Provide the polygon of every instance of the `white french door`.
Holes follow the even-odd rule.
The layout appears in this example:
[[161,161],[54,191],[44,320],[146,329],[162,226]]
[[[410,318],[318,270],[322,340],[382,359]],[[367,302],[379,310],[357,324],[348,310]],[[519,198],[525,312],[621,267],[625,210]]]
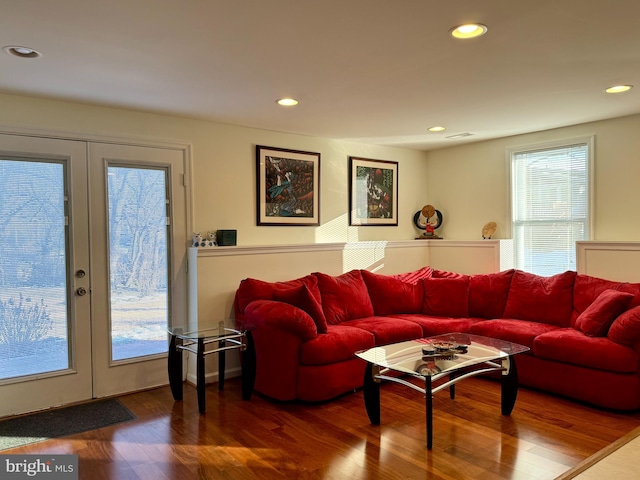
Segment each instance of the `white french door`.
[[183,315],[185,304],[184,260],[186,241],[186,194],[183,180],[184,168],[183,152],[179,150],[0,134],[0,399],[0,417],[156,386],[167,383],[166,356],[167,346],[166,327],[173,315]]
[[174,313],[179,315],[186,310],[186,278],[183,263],[186,253],[186,213],[183,160],[182,151],[155,148],[93,143],[89,145],[91,197],[92,297],[94,327],[92,336],[94,396],[98,397],[142,389],[167,383],[167,327]]

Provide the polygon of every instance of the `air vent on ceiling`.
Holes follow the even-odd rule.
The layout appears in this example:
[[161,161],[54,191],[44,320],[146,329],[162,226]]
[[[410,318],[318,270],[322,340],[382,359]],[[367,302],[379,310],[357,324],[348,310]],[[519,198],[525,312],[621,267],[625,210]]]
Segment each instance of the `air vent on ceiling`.
[[461,133],[445,137],[445,138],[450,139],[456,139],[472,136],[473,134],[469,132],[463,132],[465,133]]

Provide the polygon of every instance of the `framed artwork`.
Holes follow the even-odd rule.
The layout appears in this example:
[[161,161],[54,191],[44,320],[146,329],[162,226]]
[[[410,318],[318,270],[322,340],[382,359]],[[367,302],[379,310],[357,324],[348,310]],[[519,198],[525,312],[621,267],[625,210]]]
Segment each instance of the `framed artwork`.
[[318,226],[320,222],[320,153],[316,153],[262,146],[258,145],[256,149],[257,179],[257,225],[298,226]]
[[360,158],[350,156],[349,220],[351,226],[398,226],[398,162]]

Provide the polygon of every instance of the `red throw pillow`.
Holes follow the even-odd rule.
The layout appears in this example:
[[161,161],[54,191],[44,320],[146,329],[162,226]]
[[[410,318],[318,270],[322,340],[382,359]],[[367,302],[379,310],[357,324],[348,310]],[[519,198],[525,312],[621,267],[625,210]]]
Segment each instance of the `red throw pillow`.
[[320,303],[320,294],[317,285],[317,279],[312,274],[307,276],[292,280],[281,282],[268,282],[252,278],[247,278],[241,281],[240,285],[236,293],[235,301],[237,306],[237,310],[241,315],[249,303],[258,299],[264,299],[273,300],[273,294],[276,289],[286,289],[296,287],[302,284],[307,285],[314,296]]
[[614,321],[609,330],[608,335],[609,339],[619,344],[629,346],[633,346],[636,342],[640,341],[640,305],[624,312]]
[[427,278],[431,278],[432,274],[432,270],[430,266],[426,266],[416,271],[393,275],[390,276],[401,281],[409,284],[416,285],[420,284],[423,279]]
[[314,321],[316,325],[318,333],[327,333],[327,322],[324,313],[320,304],[305,284],[300,285],[300,286],[288,289],[276,289],[274,292],[274,300],[287,303],[299,308],[309,314]]
[[334,325],[349,320],[373,316],[374,312],[373,308],[366,285],[359,270],[354,270],[335,277],[321,273],[314,273],[318,281],[318,287],[320,291],[323,310],[328,324]]
[[429,315],[459,318],[468,317],[469,285],[469,276],[461,276],[450,278],[432,278],[423,280],[424,292],[424,300],[422,313]]
[[435,278],[460,278],[467,277],[467,275],[454,272],[445,271],[437,269],[433,269],[432,272],[432,277]]
[[577,317],[575,327],[589,336],[596,337],[606,336],[611,325],[618,316],[627,309],[634,296],[634,294],[608,289],[603,292]]
[[385,316],[386,315],[406,313],[420,313],[422,308],[423,300],[423,287],[422,282],[415,284],[411,282],[407,283],[397,278],[397,276],[392,276],[377,274],[362,269],[361,273],[367,287],[375,315]]

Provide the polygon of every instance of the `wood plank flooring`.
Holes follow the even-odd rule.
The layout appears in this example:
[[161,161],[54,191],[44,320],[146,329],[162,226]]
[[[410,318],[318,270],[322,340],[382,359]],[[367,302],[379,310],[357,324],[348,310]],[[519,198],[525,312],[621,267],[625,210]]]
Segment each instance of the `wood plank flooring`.
[[364,407],[361,390],[324,404],[277,403],[256,395],[248,402],[241,400],[240,379],[230,379],[225,384],[225,392],[218,392],[216,383],[207,387],[207,413],[198,415],[195,389],[187,384],[182,402],[174,402],[168,387],[123,396],[119,399],[138,417],[135,421],[17,448],[1,453],[77,453],[79,457],[79,478],[88,480],[197,479],[436,479],[450,480],[554,479],[596,452],[640,426],[640,412],[622,414],[598,409],[546,394],[521,388],[512,416],[500,415],[500,385],[492,380],[471,379],[457,385],[456,400],[450,400],[447,392],[439,392],[434,398],[434,443],[432,452],[426,449],[424,399],[418,392],[396,384],[383,384],[381,391],[381,426],[370,426]]

